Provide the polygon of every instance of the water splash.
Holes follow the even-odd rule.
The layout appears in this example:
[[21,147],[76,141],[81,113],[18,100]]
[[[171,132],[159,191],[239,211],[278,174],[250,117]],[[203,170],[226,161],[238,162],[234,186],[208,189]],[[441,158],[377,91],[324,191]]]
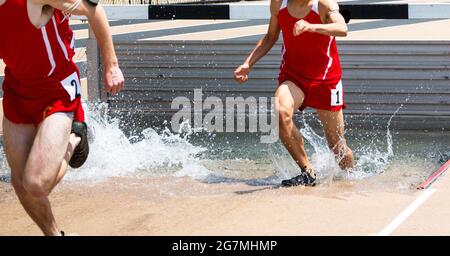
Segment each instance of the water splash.
[[[230,134],[216,137],[217,134],[203,133],[190,127],[189,123],[182,124],[180,130],[173,133],[168,129],[148,128],[141,132],[135,132],[131,136],[120,129],[119,120],[109,119],[107,104],[90,105],[91,113],[86,118],[92,129],[90,133],[95,137],[91,144],[91,154],[85,166],[78,170],[70,170],[65,180],[80,182],[100,181],[110,177],[158,177],[163,176],[182,177],[186,176],[208,182],[244,182],[251,185],[262,185],[279,184],[279,179],[288,178],[298,174],[298,168],[281,143],[270,144],[268,151],[262,149],[258,137],[246,137],[242,135]],[[314,131],[310,124],[305,122],[305,126],[301,131],[305,137],[312,162],[319,176],[321,183],[330,183],[336,179],[363,179],[385,172],[376,176],[380,184],[396,183],[408,184],[422,180],[426,175],[423,171],[435,169],[433,159],[437,158],[448,159],[444,155],[449,153],[445,137],[438,137],[441,152],[439,156],[427,147],[431,143],[426,142],[422,148],[416,141],[402,144],[402,137],[396,135],[398,155],[394,156],[393,139],[391,132],[391,124],[394,117],[400,110],[402,106],[391,116],[381,135],[377,131],[361,132],[348,137],[357,158],[355,171],[351,175],[341,171],[333,154],[328,148],[326,140]],[[0,181],[9,181],[9,169],[4,158],[0,157]],[[423,153],[429,152],[430,156],[424,160]],[[398,150],[399,145],[405,148]],[[272,176],[275,170],[276,177]]]
[[296,164],[292,159],[292,158],[285,157],[287,152],[282,147],[280,143],[271,143],[273,144],[268,144],[268,155],[269,155],[273,165],[275,173],[275,175],[281,179],[287,179],[294,176],[298,175],[298,171],[296,174],[292,171],[294,170],[298,170],[298,166]]
[[8,164],[4,153],[3,141],[2,139],[0,146],[1,144],[0,151],[0,182],[9,182],[11,177]]
[[202,178],[209,174],[209,170],[202,166],[197,156],[207,149],[189,144],[188,139],[191,133],[185,133],[173,134],[169,129],[165,129],[160,133],[151,128],[147,128],[141,133],[128,138],[119,127],[119,120],[115,119],[109,120],[107,112],[107,105],[103,103],[98,103],[88,106],[91,110],[87,116],[87,121],[91,128],[91,132],[94,138],[90,146],[90,155],[88,160],[83,167],[77,170],[68,171],[67,180],[87,180],[91,181],[111,177],[133,175],[142,173],[146,175],[163,176],[187,176],[197,178]]
[[[331,182],[335,179],[364,179],[383,172],[388,168],[390,163],[394,156],[393,143],[393,139],[391,131],[391,124],[393,119],[403,106],[403,104],[393,113],[388,122],[386,128],[386,133],[384,147],[380,147],[375,141],[379,140],[375,138],[369,143],[362,143],[363,145],[358,148],[353,148],[355,158],[355,167],[353,171],[348,173],[341,170],[338,164],[339,160],[329,148],[326,139],[317,134],[311,126],[306,121],[303,115],[303,127],[300,131],[306,141],[312,149],[312,154],[310,154],[310,159],[313,166],[319,179],[323,183]],[[280,143],[277,145],[269,145],[269,154],[273,163],[277,176],[281,179],[289,178],[299,174],[299,169],[297,165],[282,147]]]
[[391,131],[391,124],[393,119],[403,107],[405,105],[401,104],[392,115],[389,119],[387,124],[386,131],[386,146],[385,150],[381,150],[372,143],[362,148],[357,151],[358,159],[355,164],[355,171],[348,174],[349,178],[354,179],[361,179],[369,177],[375,174],[381,173],[385,171],[389,165],[391,160],[394,156],[393,143],[393,139]]
[[316,174],[322,182],[331,181],[335,176],[341,172],[337,161],[336,161],[334,153],[329,149],[326,139],[320,136],[315,132],[311,126],[307,124],[304,118],[304,127],[300,130],[303,135],[305,139],[313,148],[314,152],[311,156],[311,164],[314,166]]

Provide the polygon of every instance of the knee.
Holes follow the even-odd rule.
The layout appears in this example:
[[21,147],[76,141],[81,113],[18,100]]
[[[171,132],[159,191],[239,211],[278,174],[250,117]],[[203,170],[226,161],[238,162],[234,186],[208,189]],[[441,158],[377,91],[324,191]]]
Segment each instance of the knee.
[[50,191],[46,188],[44,180],[40,177],[36,175],[29,175],[25,176],[22,182],[22,185],[24,189],[25,189],[27,193],[36,198],[40,198],[45,197],[49,195]]

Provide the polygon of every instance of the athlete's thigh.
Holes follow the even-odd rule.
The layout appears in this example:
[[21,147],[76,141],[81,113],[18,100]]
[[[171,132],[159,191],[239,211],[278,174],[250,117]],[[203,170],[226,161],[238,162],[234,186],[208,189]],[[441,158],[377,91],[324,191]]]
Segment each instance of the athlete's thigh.
[[12,173],[13,181],[21,181],[22,176],[25,166],[27,160],[36,134],[36,127],[32,124],[16,124],[10,121],[5,117],[3,119],[3,137],[5,154]]
[[344,119],[342,110],[338,111],[317,110],[318,115],[321,122],[328,142],[331,146],[335,146],[340,142],[344,140]]
[[295,110],[299,109],[303,102],[305,98],[305,94],[294,82],[287,80],[280,84],[275,93],[276,100],[277,104],[277,109],[286,111],[294,113]]
[[34,177],[38,176],[46,181],[48,181],[55,178],[58,173],[67,150],[71,131],[72,115],[64,113],[55,113],[44,119],[39,126],[31,150],[26,167],[26,175],[30,175]]

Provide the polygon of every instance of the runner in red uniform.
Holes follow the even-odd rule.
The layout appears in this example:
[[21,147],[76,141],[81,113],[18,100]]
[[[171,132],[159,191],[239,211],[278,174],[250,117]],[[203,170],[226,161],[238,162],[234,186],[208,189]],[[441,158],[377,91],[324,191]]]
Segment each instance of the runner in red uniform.
[[5,80],[3,84],[4,98],[4,114],[8,120],[17,124],[34,124],[38,126],[44,118],[58,112],[73,112],[75,121],[84,122],[84,114],[80,99],[80,77],[78,69],[72,59],[74,55],[73,42],[73,34],[68,24],[69,20],[61,11],[55,10],[53,15],[46,25],[40,28],[35,27],[28,18],[27,1],[8,0],[0,9],[0,24],[2,39],[0,43],[3,54],[3,58],[6,65],[5,74]]
[[304,148],[304,141],[293,121],[294,110],[303,110],[307,107],[315,108],[322,123],[329,146],[335,153],[342,169],[349,170],[353,168],[353,155],[346,143],[344,136],[344,126],[342,109],[344,105],[343,90],[341,79],[342,73],[335,38],[337,36],[347,36],[347,27],[344,19],[339,12],[339,7],[336,0],[271,0],[271,18],[267,35],[261,39],[254,50],[243,64],[236,69],[235,76],[237,81],[243,83],[247,81],[251,67],[269,51],[278,40],[281,31],[283,35],[282,59],[278,81],[279,85],[275,93],[277,100],[277,110],[279,115],[280,135],[281,140],[301,169],[300,175],[288,180],[283,181],[281,185],[288,186],[305,185],[314,186],[316,179],[315,174]]
[[103,60],[105,88],[107,92],[116,93],[123,88],[124,78],[118,65],[106,16],[102,8],[86,0],[0,0],[0,55],[6,65],[3,86],[3,103],[4,111],[3,132],[5,153],[11,169],[12,183],[20,202],[45,235],[59,235],[64,234],[58,229],[47,197],[63,177],[68,166],[78,168],[86,161],[89,150],[87,139],[87,129],[84,120],[84,113],[80,98],[80,74],[76,65],[72,60],[74,53],[74,37],[69,25],[69,14],[86,15],[97,37]]

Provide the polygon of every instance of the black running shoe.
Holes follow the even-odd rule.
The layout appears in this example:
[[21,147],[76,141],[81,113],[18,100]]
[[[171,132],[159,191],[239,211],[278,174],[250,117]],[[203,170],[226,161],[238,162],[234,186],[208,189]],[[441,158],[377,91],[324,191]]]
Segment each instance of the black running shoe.
[[89,153],[89,147],[87,135],[87,127],[86,123],[82,122],[73,121],[72,125],[72,129],[71,133],[73,133],[77,135],[77,136],[81,138],[81,140],[77,147],[76,147],[70,160],[69,165],[73,168],[78,168],[82,166],[84,164],[88,157]]
[[303,172],[299,175],[290,179],[282,181],[282,185],[283,187],[302,186],[315,186],[316,184],[316,178],[311,176],[308,172],[304,171],[301,171]]

